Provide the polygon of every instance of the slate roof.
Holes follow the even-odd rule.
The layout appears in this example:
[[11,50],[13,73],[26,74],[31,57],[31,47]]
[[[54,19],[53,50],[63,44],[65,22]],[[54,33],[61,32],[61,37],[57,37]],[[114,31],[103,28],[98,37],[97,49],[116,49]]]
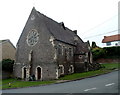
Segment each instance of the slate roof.
[[118,35],[106,36],[104,36],[104,40],[103,38],[102,43],[104,43],[116,41],[120,41],[120,34],[116,34]]
[[77,44],[77,48],[75,52],[75,54],[86,54],[84,53],[89,52],[89,47],[88,49],[89,45],[90,47],[89,42],[82,42],[84,43],[79,43]]
[[46,26],[49,31],[55,38],[57,40],[67,43],[74,45],[75,45],[74,42],[74,36],[77,36],[77,34],[74,34],[76,33],[66,27],[65,28],[64,23],[59,23],[44,15],[37,11],[36,12],[38,13],[39,17],[43,17],[41,18],[43,19]]
[[46,27],[49,31],[55,38],[57,40],[67,43],[74,45],[75,45],[75,41],[74,38],[75,36],[78,37],[79,40],[76,42],[79,43],[75,46],[77,47],[75,54],[82,54],[89,51],[88,46],[89,46],[89,42],[83,42],[83,40],[75,33],[76,31],[75,32],[66,27],[65,26],[63,22],[61,23],[59,23],[46,16],[45,15],[40,13],[41,12],[36,11],[39,17],[42,18],[42,19],[44,22],[46,26]]

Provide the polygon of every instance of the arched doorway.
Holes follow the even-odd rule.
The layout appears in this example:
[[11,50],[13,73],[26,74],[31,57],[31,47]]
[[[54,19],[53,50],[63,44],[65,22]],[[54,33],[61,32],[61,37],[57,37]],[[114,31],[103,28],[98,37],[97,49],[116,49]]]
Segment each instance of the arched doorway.
[[24,68],[24,79],[26,79],[26,68]]
[[37,80],[41,80],[42,78],[42,68],[40,66],[36,68],[36,76]]
[[37,72],[37,75],[39,81],[41,78],[41,68],[39,66],[37,69],[38,74]]
[[22,70],[22,78],[25,79],[27,78],[27,71],[26,67],[23,67]]

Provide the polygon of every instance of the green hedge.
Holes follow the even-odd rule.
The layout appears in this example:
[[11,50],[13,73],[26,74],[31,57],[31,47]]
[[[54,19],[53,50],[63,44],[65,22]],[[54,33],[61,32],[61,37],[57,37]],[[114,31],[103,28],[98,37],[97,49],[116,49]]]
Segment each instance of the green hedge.
[[14,60],[8,59],[3,59],[2,62],[2,70],[9,72],[13,72],[13,68]]
[[116,57],[120,57],[120,46],[116,47],[107,47],[103,48],[106,52],[107,56],[105,57],[113,57],[111,56]]
[[120,46],[116,46],[118,47],[111,47],[97,48],[93,48],[92,51],[93,56],[93,60],[96,60],[100,58],[120,58],[120,53],[119,55],[120,51]]

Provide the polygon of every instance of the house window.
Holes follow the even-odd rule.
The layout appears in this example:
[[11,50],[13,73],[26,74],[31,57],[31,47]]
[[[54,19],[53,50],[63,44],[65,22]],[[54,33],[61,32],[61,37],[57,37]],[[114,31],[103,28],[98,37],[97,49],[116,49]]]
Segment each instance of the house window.
[[62,46],[62,55],[64,55],[64,46]]
[[72,48],[69,48],[69,56],[72,56]]
[[66,47],[66,57],[68,61],[69,59],[69,55],[70,57],[69,51],[68,47],[67,49]]
[[111,42],[106,43],[107,46],[110,46],[111,44]]
[[74,73],[74,69],[73,65],[70,65],[69,71],[70,73]]
[[118,43],[115,43],[115,46],[118,46]]
[[82,59],[82,55],[79,55],[79,59]]
[[65,52],[64,56],[65,54],[65,59],[67,59],[67,49],[65,47],[64,54]]
[[64,66],[63,65],[59,65],[59,69],[60,75],[64,74]]
[[62,54],[62,49],[61,45],[58,45],[58,54]]
[[65,47],[64,50],[64,52],[65,60],[69,60],[73,54],[72,49],[73,48],[69,48]]
[[120,46],[120,41],[118,41],[118,46]]

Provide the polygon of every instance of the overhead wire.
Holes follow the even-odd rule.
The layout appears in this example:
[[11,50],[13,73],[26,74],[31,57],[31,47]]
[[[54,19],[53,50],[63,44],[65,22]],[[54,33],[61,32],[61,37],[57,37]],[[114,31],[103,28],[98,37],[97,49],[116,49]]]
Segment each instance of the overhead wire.
[[115,32],[119,30],[120,30],[120,29],[118,29],[116,30],[111,31],[104,33],[95,35],[87,37],[86,37],[83,39],[92,38],[98,36],[99,36],[110,33]]
[[[112,19],[115,19],[113,18],[119,15],[120,14],[117,14],[115,15],[101,23],[90,29],[82,33],[86,34],[89,30],[89,34],[91,30],[93,30],[98,27],[104,24]],[[92,32],[91,31],[91,33],[92,33]]]

